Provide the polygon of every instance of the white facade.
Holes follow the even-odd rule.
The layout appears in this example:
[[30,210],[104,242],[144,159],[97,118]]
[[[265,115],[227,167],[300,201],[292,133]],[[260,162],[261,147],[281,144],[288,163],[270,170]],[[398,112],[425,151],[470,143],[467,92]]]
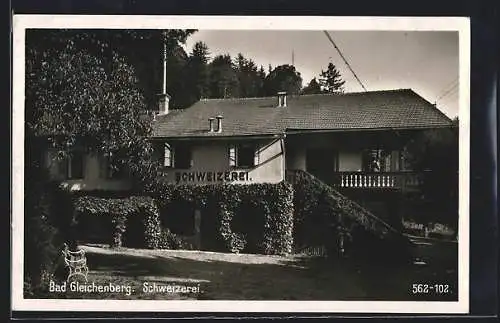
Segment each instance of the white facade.
[[[171,153],[174,160],[172,167],[162,167],[160,176],[164,180],[170,183],[183,184],[203,184],[226,183],[242,184],[259,183],[277,183],[283,181],[285,177],[284,152],[284,146],[283,139],[278,138],[276,139],[266,139],[251,141],[246,141],[246,143],[250,143],[255,147],[252,166],[244,166],[238,165],[237,161],[230,162],[232,158],[237,157],[237,148],[243,141],[233,140],[220,140],[208,142],[196,142],[182,141],[171,144],[173,148]],[[175,148],[182,145],[189,145],[191,153],[191,167],[187,168],[178,168],[175,164]],[[232,147],[236,147],[235,156],[231,156],[231,151]],[[162,156],[157,152],[156,158],[161,160]]]

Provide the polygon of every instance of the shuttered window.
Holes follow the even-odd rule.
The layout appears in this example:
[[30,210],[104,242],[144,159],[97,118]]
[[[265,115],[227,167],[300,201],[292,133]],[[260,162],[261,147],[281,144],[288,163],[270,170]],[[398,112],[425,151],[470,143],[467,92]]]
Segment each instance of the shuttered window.
[[259,164],[259,153],[254,144],[239,144],[237,145],[233,145],[229,146],[229,166],[233,167],[237,167],[248,168],[253,167]]
[[169,167],[179,169],[187,169],[191,168],[193,163],[192,158],[192,147],[189,145],[172,145],[168,143],[162,143],[159,149],[159,163],[164,167]]
[[231,167],[235,167],[237,166],[236,151],[237,147],[233,145],[229,147],[229,164]]
[[259,164],[260,153],[258,149],[254,149],[254,166],[260,165]]
[[172,148],[170,144],[166,143],[164,143],[163,156],[163,166],[168,167],[173,167],[172,158]]

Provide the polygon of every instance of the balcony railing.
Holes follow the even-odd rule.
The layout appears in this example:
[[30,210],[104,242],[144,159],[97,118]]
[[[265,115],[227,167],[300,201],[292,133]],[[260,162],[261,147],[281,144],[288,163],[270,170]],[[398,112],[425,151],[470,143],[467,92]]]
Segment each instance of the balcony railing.
[[415,188],[419,186],[421,182],[421,178],[420,174],[411,172],[381,172],[375,173],[353,172],[341,172],[337,173],[334,173],[332,185],[335,186],[345,188],[411,188],[411,187]]
[[[423,174],[418,172],[404,171],[399,172],[333,172],[327,176],[316,176],[320,179],[331,186],[341,188],[377,189],[417,189],[422,184]],[[294,183],[298,172],[291,170],[287,171],[287,181]]]

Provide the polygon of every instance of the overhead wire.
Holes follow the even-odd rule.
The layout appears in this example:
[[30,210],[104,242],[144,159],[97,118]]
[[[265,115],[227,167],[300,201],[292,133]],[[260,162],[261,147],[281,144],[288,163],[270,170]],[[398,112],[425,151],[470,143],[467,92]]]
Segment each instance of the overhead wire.
[[436,100],[436,102],[439,101],[448,95],[449,95],[456,91],[458,88],[459,83],[457,82],[450,88],[442,93]]
[[331,43],[337,51],[342,59],[349,69],[354,76],[355,78],[364,90],[366,93],[367,89],[366,88],[361,81],[350,65],[347,60],[342,53],[328,32],[328,31],[325,30],[323,31]]

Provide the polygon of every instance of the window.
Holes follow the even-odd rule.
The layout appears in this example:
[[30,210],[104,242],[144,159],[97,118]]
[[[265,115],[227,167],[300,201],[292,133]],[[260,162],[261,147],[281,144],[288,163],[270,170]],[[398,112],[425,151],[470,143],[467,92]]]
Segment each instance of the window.
[[75,151],[68,157],[67,161],[66,174],[66,178],[69,179],[83,179],[84,177],[84,156],[83,152]]
[[191,151],[190,147],[184,146],[177,146],[175,147],[174,156],[174,167],[180,169],[187,169],[191,168],[191,164],[192,160],[191,155]]
[[233,145],[229,147],[229,165],[232,167],[237,167],[248,168],[253,167],[259,164],[259,156],[257,151],[255,145],[249,144],[240,144],[238,145]]
[[181,145],[173,146],[168,143],[163,143],[160,149],[159,160],[160,164],[164,167],[169,167],[181,169],[188,169],[192,167],[192,155],[190,146]]
[[392,169],[397,167],[394,158],[394,154],[389,150],[374,149],[371,149],[363,151],[362,158],[363,171],[368,172],[390,172]]
[[160,161],[164,167],[173,167],[172,160],[172,148],[169,143],[164,143],[163,145],[163,149],[161,157],[161,161]]

